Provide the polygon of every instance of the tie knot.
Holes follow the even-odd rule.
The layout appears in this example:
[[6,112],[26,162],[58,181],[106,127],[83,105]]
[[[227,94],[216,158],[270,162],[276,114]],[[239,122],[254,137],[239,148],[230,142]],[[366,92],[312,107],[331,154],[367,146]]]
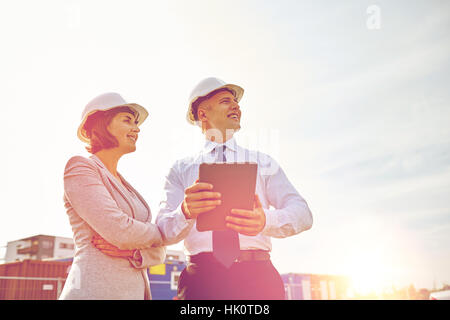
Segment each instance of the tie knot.
[[221,146],[216,146],[215,151],[216,149],[216,152],[220,153],[225,152],[226,148],[226,145],[219,145]]
[[227,162],[226,161],[226,155],[225,157],[226,146],[224,145],[220,146],[217,146],[215,149],[216,154],[217,152],[217,158],[216,156],[217,161]]

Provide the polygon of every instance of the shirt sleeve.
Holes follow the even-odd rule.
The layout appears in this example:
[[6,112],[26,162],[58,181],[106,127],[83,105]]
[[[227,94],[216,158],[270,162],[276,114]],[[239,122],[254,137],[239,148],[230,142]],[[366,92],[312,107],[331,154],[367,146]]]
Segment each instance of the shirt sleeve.
[[83,220],[87,222],[92,229],[108,242],[123,250],[130,250],[144,248],[162,244],[162,237],[156,225],[139,221],[134,219],[120,209],[105,186],[96,168],[89,160],[80,156],[70,158],[65,168],[64,177],[64,192],[70,204],[75,211]]
[[195,222],[195,219],[187,219],[183,213],[181,207],[184,197],[184,186],[181,180],[180,172],[176,162],[166,176],[163,191],[163,197],[160,203],[159,210],[157,217],[156,222],[162,234],[164,245],[171,245],[180,242],[187,236]]
[[270,174],[266,175],[265,184],[265,195],[269,205],[275,209],[265,208],[266,218],[266,225],[262,232],[263,235],[279,238],[283,238],[291,236],[310,229],[313,222],[312,214],[306,202],[290,182],[282,169],[275,160],[269,157],[270,167],[275,169],[271,170]]

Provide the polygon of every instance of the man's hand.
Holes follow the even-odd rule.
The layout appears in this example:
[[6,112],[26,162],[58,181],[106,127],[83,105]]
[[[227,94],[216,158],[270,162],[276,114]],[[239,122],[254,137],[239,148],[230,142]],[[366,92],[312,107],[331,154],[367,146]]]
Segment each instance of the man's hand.
[[263,209],[262,210],[262,205],[257,195],[255,195],[254,206],[253,212],[249,210],[235,209],[231,209],[231,215],[226,216],[227,227],[239,233],[249,236],[254,236],[260,233],[264,229],[266,221],[265,213]]
[[91,241],[96,248],[105,254],[109,255],[109,256],[125,258],[133,257],[134,255],[134,250],[122,250],[111,244],[104,239],[98,235],[94,235],[96,236],[93,236],[92,241]]
[[198,180],[191,186],[185,190],[185,197],[181,206],[183,213],[187,219],[196,219],[199,214],[209,211],[221,204],[221,199],[220,201],[221,194],[217,192],[212,192],[213,186],[207,183],[199,183]]

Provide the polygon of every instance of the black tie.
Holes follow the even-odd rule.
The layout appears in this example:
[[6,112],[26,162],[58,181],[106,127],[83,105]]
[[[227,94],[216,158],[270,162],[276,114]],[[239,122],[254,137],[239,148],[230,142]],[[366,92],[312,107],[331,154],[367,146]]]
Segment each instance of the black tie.
[[[238,258],[240,253],[240,249],[239,238],[238,233],[232,230],[226,230],[222,231],[213,231],[212,240],[213,238],[213,254],[217,261],[218,261],[228,268],[232,265],[234,261]],[[226,163],[225,151],[226,147],[224,144],[223,147],[216,147],[215,151],[219,154],[218,155],[217,160],[222,160],[223,163]]]

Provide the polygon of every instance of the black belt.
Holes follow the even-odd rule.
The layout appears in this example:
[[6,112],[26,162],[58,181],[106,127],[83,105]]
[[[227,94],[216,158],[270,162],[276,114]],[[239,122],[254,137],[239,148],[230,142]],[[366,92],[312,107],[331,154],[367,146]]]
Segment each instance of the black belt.
[[[268,251],[258,250],[241,250],[238,258],[234,262],[257,261],[265,261],[270,260],[270,254]],[[188,261],[192,263],[200,263],[211,262],[211,260],[216,261],[214,257],[212,252],[204,252],[194,255],[188,256]]]

